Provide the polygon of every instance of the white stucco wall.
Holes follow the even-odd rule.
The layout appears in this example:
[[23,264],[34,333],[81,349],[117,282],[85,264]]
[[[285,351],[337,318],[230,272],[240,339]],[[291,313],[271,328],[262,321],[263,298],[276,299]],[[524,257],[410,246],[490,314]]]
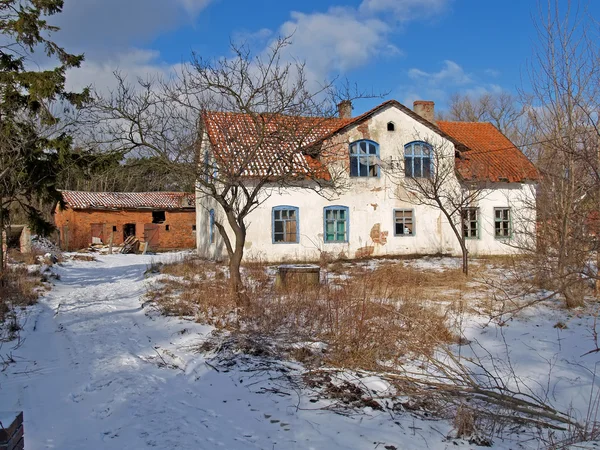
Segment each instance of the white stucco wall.
[[[307,188],[266,189],[261,206],[248,217],[248,231],[245,248],[245,260],[282,261],[303,261],[318,260],[323,251],[335,257],[379,256],[405,254],[460,254],[460,246],[449,225],[440,210],[406,201],[405,191],[397,183],[402,170],[397,168],[391,177],[382,170],[379,178],[349,178],[349,189],[334,199],[327,199]],[[526,207],[534,204],[534,185],[519,183],[498,183],[485,191],[477,204],[480,214],[480,238],[469,240],[467,244],[471,254],[502,254],[515,252],[514,244],[530,236],[522,232],[524,228],[532,235],[535,225],[535,211]],[[417,140],[434,141],[449,154],[447,161],[453,162],[454,146],[396,108],[391,107],[374,116],[366,126],[352,128],[341,138],[347,143],[366,138],[378,142],[383,168],[390,159],[402,160],[404,144]],[[199,254],[204,257],[222,259],[227,255],[221,238],[215,228],[215,243],[209,243],[209,210],[213,208],[220,223],[226,223],[223,213],[214,201],[198,193],[197,218],[197,238]],[[299,211],[299,243],[272,243],[272,208],[284,205],[297,207]],[[348,243],[324,243],[324,208],[333,205],[349,207]],[[514,232],[511,239],[495,239],[494,234],[494,207],[510,207]],[[414,210],[415,230],[414,236],[394,236],[393,209],[410,209]],[[387,131],[387,124],[394,121],[396,131]]]

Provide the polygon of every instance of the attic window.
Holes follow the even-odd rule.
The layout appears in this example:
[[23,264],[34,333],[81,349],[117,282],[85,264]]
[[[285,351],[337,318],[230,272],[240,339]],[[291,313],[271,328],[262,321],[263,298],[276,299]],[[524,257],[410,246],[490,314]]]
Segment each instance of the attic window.
[[152,211],[152,223],[163,223],[166,219],[165,211]]
[[392,122],[388,122],[387,125],[387,130],[390,131],[395,131],[395,124]]

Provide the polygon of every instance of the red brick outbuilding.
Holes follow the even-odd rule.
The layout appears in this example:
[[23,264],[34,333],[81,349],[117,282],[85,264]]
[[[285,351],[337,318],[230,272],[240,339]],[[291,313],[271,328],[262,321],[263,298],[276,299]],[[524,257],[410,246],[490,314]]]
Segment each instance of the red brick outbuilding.
[[92,242],[108,244],[112,240],[113,245],[118,246],[129,236],[133,235],[143,242],[148,242],[148,249],[155,251],[194,248],[196,244],[196,235],[195,198],[194,194],[175,192],[143,192],[139,193],[62,191],[64,209],[58,204],[55,210],[55,222],[60,234],[60,245],[63,250],[70,251],[88,247]]

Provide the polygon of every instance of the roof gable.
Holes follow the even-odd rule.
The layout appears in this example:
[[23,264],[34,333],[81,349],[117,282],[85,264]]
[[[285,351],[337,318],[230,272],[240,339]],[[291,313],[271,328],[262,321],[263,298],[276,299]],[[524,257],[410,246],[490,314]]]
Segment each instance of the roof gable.
[[464,144],[453,137],[440,128],[435,124],[425,119],[407,107],[396,100],[392,99],[384,102],[370,110],[352,119],[346,119],[348,122],[332,132],[331,134],[323,137],[322,141],[336,134],[342,133],[355,126],[359,125],[365,121],[373,117],[385,109],[392,107],[399,110],[414,120],[418,122],[437,134],[453,143],[458,150],[467,150]]

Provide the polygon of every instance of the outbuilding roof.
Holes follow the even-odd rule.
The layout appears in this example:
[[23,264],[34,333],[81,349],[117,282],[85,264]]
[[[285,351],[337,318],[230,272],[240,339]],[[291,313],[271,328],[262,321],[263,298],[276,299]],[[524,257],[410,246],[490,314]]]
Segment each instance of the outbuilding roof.
[[195,195],[190,193],[174,192],[100,192],[75,191],[63,190],[61,193],[66,206],[72,209],[158,209],[162,210],[185,209],[195,209]]

